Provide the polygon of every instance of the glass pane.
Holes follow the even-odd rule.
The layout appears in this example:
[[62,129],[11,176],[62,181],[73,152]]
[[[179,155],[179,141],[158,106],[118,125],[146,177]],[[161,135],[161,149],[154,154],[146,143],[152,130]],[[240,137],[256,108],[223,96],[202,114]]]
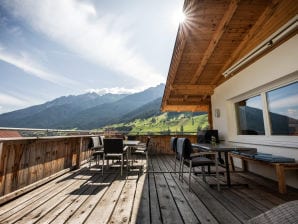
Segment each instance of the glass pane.
[[265,133],[264,126],[263,113],[261,97],[260,95],[256,96],[236,103],[236,107],[238,123],[238,134],[243,135],[264,135]]
[[267,93],[267,98],[269,114],[271,126],[271,135],[298,135],[298,82],[285,86]]

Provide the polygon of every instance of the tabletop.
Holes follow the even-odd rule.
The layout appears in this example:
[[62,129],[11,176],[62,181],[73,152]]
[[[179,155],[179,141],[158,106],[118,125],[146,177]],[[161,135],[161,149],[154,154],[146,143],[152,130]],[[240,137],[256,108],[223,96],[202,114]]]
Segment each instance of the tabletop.
[[123,140],[123,144],[126,146],[135,146],[139,144],[141,142],[137,140]]
[[232,151],[247,151],[257,149],[252,147],[239,146],[227,143],[222,143],[214,145],[203,143],[196,143],[191,145],[195,148],[199,148],[211,151],[229,152]]

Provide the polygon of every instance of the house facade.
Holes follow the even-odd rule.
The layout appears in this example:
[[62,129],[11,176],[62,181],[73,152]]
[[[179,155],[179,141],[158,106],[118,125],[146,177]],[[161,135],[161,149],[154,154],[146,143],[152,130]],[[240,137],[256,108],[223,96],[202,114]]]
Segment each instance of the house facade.
[[[230,143],[257,148],[258,152],[293,158],[298,162],[298,41],[297,30],[298,1],[245,1],[198,1],[186,0],[184,6],[184,12],[187,18],[185,22],[180,24],[176,40],[161,108],[164,111],[208,111],[210,127],[219,130],[220,138]],[[277,180],[274,168],[249,163],[249,171]],[[298,189],[298,170],[290,170],[286,172],[287,184]],[[240,162],[235,158],[235,164],[241,166]]]

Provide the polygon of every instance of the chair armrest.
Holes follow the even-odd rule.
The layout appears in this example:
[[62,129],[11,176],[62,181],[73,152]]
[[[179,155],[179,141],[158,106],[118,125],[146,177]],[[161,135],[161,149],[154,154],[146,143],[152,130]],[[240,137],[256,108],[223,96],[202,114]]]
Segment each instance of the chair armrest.
[[127,152],[127,151],[129,147],[127,146],[126,145],[123,149],[123,152]]

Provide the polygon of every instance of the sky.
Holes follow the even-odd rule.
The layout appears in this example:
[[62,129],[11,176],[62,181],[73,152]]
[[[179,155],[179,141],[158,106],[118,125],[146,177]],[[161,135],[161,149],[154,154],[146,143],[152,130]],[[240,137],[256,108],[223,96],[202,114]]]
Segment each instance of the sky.
[[179,16],[182,10],[184,0],[37,0],[0,0],[0,114],[49,101],[61,96],[84,94],[88,92],[95,92],[99,94],[112,93],[131,93],[138,92],[166,81],[179,23]]

